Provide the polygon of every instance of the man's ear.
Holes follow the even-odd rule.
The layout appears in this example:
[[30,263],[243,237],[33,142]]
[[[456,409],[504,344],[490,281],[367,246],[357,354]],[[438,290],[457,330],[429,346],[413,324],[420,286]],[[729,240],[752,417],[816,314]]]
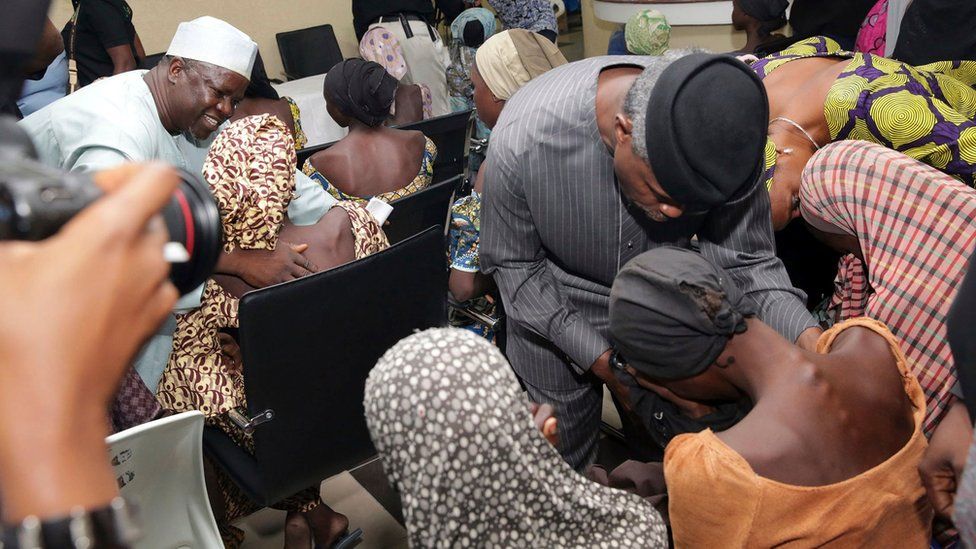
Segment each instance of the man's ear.
[[186,72],[186,63],[181,57],[173,57],[167,69],[167,78],[170,83],[175,83],[181,73]]
[[624,143],[629,144],[632,138],[633,123],[629,117],[621,113],[615,114],[614,125],[614,133],[617,144]]

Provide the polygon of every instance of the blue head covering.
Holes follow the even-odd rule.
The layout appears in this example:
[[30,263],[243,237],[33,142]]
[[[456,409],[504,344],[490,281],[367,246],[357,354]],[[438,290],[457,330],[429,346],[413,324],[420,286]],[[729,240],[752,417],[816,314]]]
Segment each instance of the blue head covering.
[[484,40],[490,38],[496,31],[496,21],[495,14],[484,8],[469,8],[461,13],[451,24],[451,35],[455,41],[463,41],[464,31],[467,24],[473,21],[479,22],[482,26],[484,30]]

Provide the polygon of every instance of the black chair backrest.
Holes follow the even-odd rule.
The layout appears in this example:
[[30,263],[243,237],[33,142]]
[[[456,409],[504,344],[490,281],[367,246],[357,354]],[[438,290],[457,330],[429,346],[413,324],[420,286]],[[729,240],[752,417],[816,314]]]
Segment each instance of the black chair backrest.
[[289,79],[295,79],[325,73],[343,59],[332,25],[326,24],[297,30],[277,33],[276,38],[284,70]]
[[[434,142],[438,149],[438,153],[434,163],[433,182],[440,182],[454,177],[464,172],[467,153],[469,120],[472,112],[467,110],[429,119],[400,127],[401,129],[421,131]],[[298,151],[298,166],[303,166],[306,160],[315,153],[330,147],[336,142],[331,142],[325,144],[313,146]]]
[[434,183],[444,181],[464,173],[466,159],[468,150],[470,110],[466,110],[402,126],[401,129],[420,131],[432,140],[437,147],[437,156],[434,163]]
[[149,54],[144,58],[140,61],[138,68],[141,69],[150,70],[160,63],[158,62],[166,55],[164,51],[163,53]]
[[395,244],[413,236],[435,225],[441,230],[442,234],[446,234],[451,204],[454,196],[463,179],[464,175],[459,175],[449,180],[434,184],[423,190],[390,203],[394,210],[390,214],[383,228],[391,244]]
[[365,379],[382,353],[415,330],[446,325],[447,272],[442,229],[433,227],[380,253],[305,278],[248,293],[241,299],[239,311],[241,344],[248,411],[251,417],[273,409],[274,419],[255,428],[253,458],[212,427],[205,435],[206,449],[259,505],[269,505],[333,475],[362,463],[375,454],[364,418],[363,400]]

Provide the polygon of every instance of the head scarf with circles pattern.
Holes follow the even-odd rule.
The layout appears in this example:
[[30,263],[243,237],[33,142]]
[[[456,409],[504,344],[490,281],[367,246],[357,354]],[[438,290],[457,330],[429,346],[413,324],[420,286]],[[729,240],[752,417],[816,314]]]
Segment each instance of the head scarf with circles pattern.
[[411,547],[666,547],[666,529],[654,507],[637,496],[595,484],[574,471],[538,431],[514,373],[497,348],[471,332],[458,329],[433,329],[409,336],[387,351],[372,371],[366,383],[365,410],[370,431],[390,481],[399,489]]

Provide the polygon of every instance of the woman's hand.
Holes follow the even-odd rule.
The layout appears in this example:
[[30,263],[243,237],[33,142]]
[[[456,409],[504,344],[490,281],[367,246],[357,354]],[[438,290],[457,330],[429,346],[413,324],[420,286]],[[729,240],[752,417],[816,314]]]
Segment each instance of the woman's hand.
[[240,373],[243,365],[243,361],[241,349],[236,339],[228,333],[222,332],[218,332],[218,339],[222,353],[229,361],[227,369],[228,373]]
[[954,507],[955,494],[961,480],[972,438],[972,425],[964,403],[957,398],[952,404],[933,434],[925,454],[918,467],[931,504],[938,516],[951,520]]
[[558,446],[557,420],[554,416],[554,410],[552,406],[547,404],[530,403],[530,412],[533,416],[536,426],[551,445]]

